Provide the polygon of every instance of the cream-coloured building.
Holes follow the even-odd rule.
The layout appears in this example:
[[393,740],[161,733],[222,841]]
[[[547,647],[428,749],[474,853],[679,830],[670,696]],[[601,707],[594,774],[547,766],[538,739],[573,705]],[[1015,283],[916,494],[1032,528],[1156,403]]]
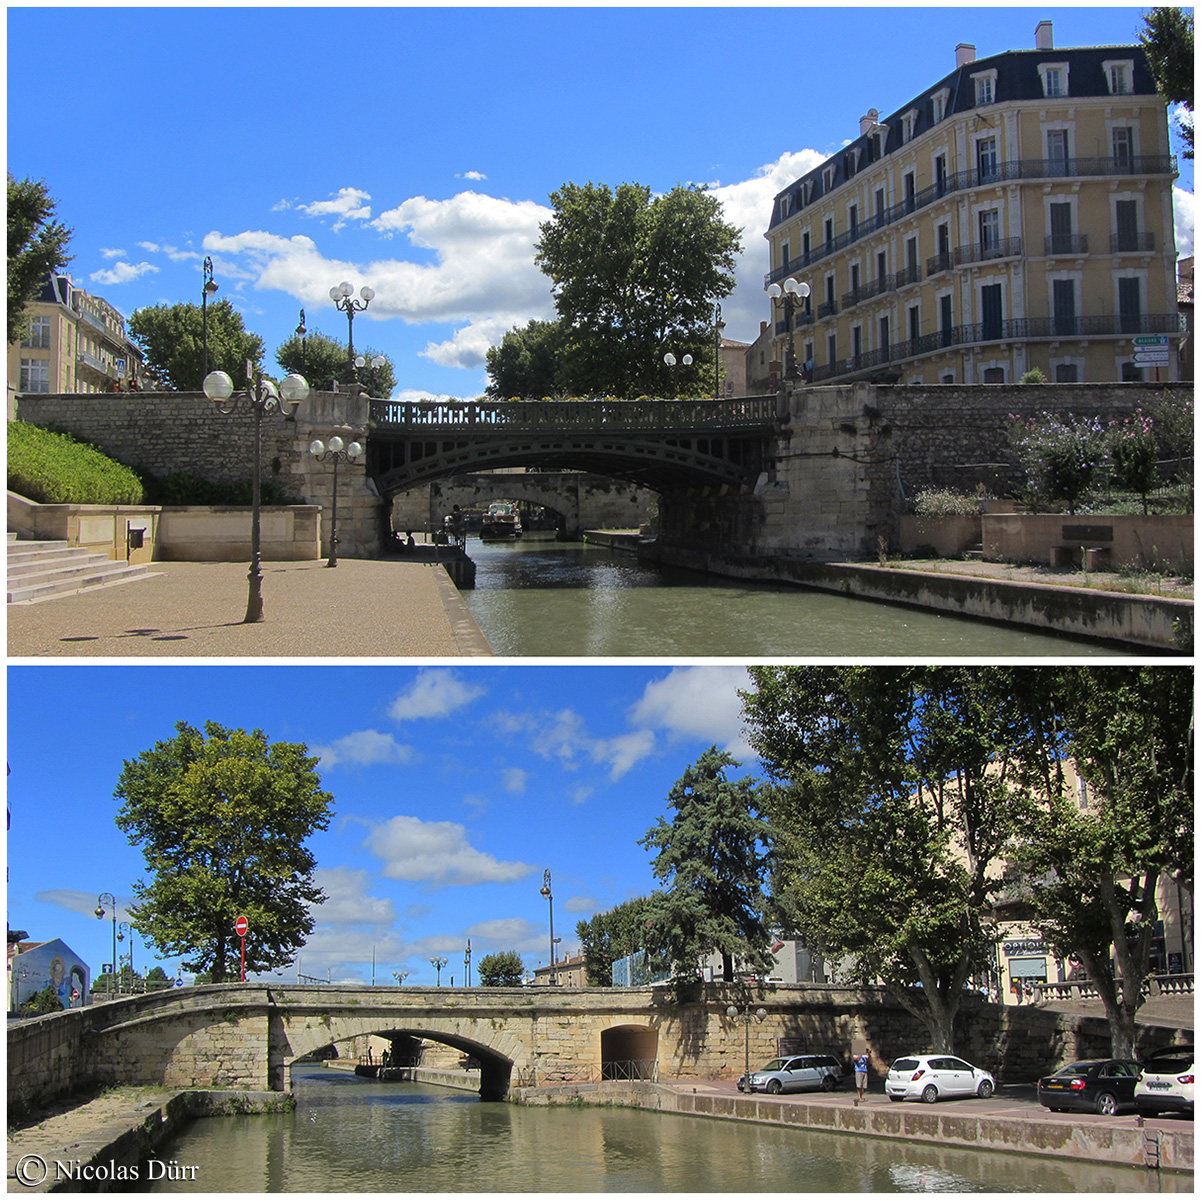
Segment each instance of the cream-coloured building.
[[10,393],[84,393],[109,392],[143,382],[142,354],[126,335],[125,319],[110,303],[76,286],[70,274],[48,274],[40,291],[25,310],[25,331],[19,342],[8,347],[8,381]]
[[[1034,47],[977,59],[973,45],[958,46],[954,71],[886,117],[870,109],[855,140],[776,196],[768,233],[771,268],[765,282],[772,294],[772,375],[794,372],[808,382],[862,379],[908,383],[1012,383],[1037,366],[1050,382],[1172,379],[1177,373],[1175,345],[1184,332],[1176,304],[1176,258],[1172,189],[1177,167],[1170,151],[1166,111],[1139,45],[1056,49],[1050,21],[1038,24]],[[1137,364],[1135,350],[1153,346],[1135,339],[1163,339],[1165,365]]]

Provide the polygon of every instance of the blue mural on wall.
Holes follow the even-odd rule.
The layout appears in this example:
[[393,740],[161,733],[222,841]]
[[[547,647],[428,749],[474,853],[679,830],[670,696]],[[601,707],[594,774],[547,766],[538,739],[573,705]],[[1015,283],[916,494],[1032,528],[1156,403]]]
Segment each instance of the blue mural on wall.
[[60,938],[36,945],[10,959],[10,1006],[14,1010],[49,986],[53,987],[63,1008],[79,1007],[90,1002],[90,969]]

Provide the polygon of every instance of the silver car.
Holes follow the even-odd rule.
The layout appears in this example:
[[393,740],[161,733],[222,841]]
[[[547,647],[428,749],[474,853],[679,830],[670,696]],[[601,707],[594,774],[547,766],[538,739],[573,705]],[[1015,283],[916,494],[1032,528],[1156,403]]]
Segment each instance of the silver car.
[[775,1059],[759,1070],[743,1076],[738,1081],[739,1091],[763,1091],[774,1095],[782,1092],[820,1089],[828,1092],[835,1089],[843,1074],[842,1064],[831,1055],[803,1055]]

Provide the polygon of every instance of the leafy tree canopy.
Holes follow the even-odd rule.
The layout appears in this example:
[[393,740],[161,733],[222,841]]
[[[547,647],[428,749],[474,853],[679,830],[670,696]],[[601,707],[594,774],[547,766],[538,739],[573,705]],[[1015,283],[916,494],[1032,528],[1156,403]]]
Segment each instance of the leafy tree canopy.
[[487,371],[490,381],[486,391],[489,399],[502,400],[516,397],[528,399],[557,396],[561,394],[558,376],[561,345],[560,323],[533,320],[523,328],[515,328],[506,333],[500,345],[489,348],[486,357]]
[[988,942],[981,920],[1000,884],[997,869],[1022,822],[1022,797],[1013,787],[1009,753],[1020,718],[1009,699],[1014,683],[1006,671],[986,668],[751,668],[755,691],[743,695],[751,742],[776,782],[763,796],[777,852],[772,892],[780,920],[814,948],[845,959],[853,980],[867,983],[877,979],[930,1030],[934,1050],[953,1050],[953,1024],[968,976],[986,968]]
[[47,275],[64,267],[73,257],[65,252],[73,231],[55,218],[57,206],[45,183],[27,178],[17,182],[10,172],[8,176],[7,203],[8,231],[8,272],[7,337],[10,344],[18,341],[24,330],[24,309],[36,294]]
[[477,970],[479,985],[488,987],[520,986],[524,977],[525,969],[521,956],[515,950],[486,954],[479,960]]
[[[347,369],[348,351],[347,344],[317,332],[311,332],[303,340],[295,334],[279,346],[275,357],[283,373],[295,373],[303,375],[314,391],[332,391],[334,383],[342,383]],[[367,389],[368,396],[385,399],[391,396],[396,384],[393,364],[387,356],[369,348],[357,352],[356,357],[363,356],[367,362],[357,372],[358,381]],[[371,359],[382,356],[385,360],[379,367],[371,365]]]
[[[204,312],[199,304],[178,303],[173,305],[162,304],[133,311],[127,326],[130,337],[142,350],[148,371],[177,391],[201,391],[203,383]],[[241,316],[227,298],[207,304],[207,359],[209,371],[221,370],[229,374],[237,389],[245,386],[247,360],[260,365],[263,354],[263,343],[260,337],[245,330]]]
[[1188,111],[1181,124],[1181,135],[1186,144],[1185,157],[1193,158],[1194,132],[1192,116],[1194,105],[1195,69],[1194,60],[1194,15],[1191,8],[1157,7],[1144,15],[1144,26],[1139,36],[1159,91],[1171,102],[1183,104]]
[[[675,376],[662,359],[666,352],[698,358],[712,343],[713,305],[733,290],[735,257],[740,251],[740,230],[724,221],[720,201],[699,187],[678,185],[665,195],[653,196],[647,186],[629,183],[618,186],[567,183],[550,196],[555,215],[542,225],[535,260],[551,280],[562,333],[557,381],[561,389],[577,395],[612,395],[621,398],[673,395]],[[686,393],[693,380],[681,376],[681,390]]]
[[580,940],[589,986],[612,986],[612,963],[632,953],[646,949],[652,898],[642,897],[624,902],[609,910],[596,914],[588,921],[578,921],[575,932]]
[[130,910],[139,932],[167,956],[190,956],[184,968],[210,974],[214,983],[238,976],[240,941],[233,928],[238,915],[247,917],[250,930],[245,942],[247,972],[265,971],[288,964],[313,927],[311,908],[326,899],[313,880],[315,860],[303,843],[313,831],[327,829],[333,797],[321,789],[316,763],[302,743],[270,742],[262,731],[231,730],[207,721],[203,731],[179,721],[176,736],[125,762],[114,796],[124,803],[115,820],[134,845],[140,845],[152,878],[135,884],[136,905]]
[[729,781],[727,771],[740,765],[728,753],[711,746],[673,786],[666,801],[675,814],[669,825],[662,817],[639,843],[656,852],[652,871],[666,888],[653,896],[646,914],[647,950],[666,958],[680,983],[696,979],[701,962],[715,952],[723,958],[723,979],[733,981],[735,964],[758,973],[771,968],[770,935],[763,918],[764,900],[761,884],[767,860],[768,826],[756,813],[755,782],[749,777]]

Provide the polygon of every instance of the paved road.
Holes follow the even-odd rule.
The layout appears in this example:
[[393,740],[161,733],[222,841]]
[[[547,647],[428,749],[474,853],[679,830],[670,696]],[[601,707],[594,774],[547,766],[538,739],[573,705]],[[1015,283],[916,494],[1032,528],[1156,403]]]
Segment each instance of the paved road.
[[443,568],[413,561],[344,559],[332,570],[322,562],[264,563],[262,568],[263,622],[244,625],[248,588],[246,563],[154,563],[150,577],[31,604],[7,605],[9,657],[176,657],[437,657],[490,655],[492,651]]

